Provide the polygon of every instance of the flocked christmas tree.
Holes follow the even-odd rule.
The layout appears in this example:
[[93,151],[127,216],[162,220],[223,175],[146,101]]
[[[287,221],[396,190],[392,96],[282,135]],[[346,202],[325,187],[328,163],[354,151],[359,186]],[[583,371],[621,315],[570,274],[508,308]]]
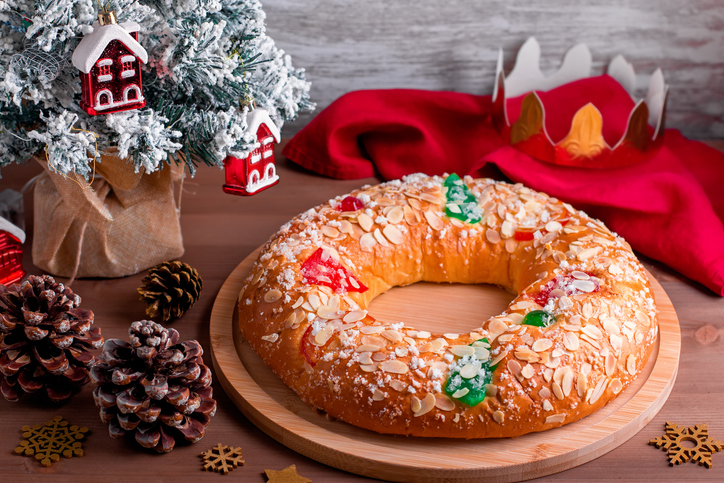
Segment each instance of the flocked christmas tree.
[[[75,173],[88,177],[92,170],[92,162],[113,148],[137,170],[156,171],[166,163],[185,163],[193,174],[200,163],[221,166],[226,156],[243,157],[258,146],[256,135],[247,125],[247,112],[255,107],[265,109],[277,127],[294,118],[300,110],[313,108],[303,70],[292,67],[290,56],[279,50],[265,32],[265,15],[259,0],[153,0],[143,1],[115,0],[99,5],[90,0],[71,1],[67,0],[24,1],[0,0],[0,167],[12,162],[22,162],[44,149],[51,168],[63,174]],[[114,13],[119,25],[138,24],[138,42],[147,53],[147,62],[141,68],[145,106],[139,109],[92,116],[81,108],[81,82],[73,53],[84,37],[92,33],[100,10],[106,8]]]

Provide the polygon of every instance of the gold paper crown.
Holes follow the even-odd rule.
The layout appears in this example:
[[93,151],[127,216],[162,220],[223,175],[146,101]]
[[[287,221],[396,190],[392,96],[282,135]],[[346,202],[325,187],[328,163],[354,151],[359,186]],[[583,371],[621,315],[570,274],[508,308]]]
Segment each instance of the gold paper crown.
[[[539,69],[540,47],[535,38],[530,37],[520,49],[513,69],[507,79],[502,70],[503,59],[502,50],[499,51],[495,86],[493,94],[493,122],[498,132],[516,148],[535,158],[558,165],[589,167],[618,167],[637,163],[651,156],[662,145],[664,130],[664,116],[668,91],[661,70],[657,69],[651,77],[647,96],[636,103],[629,116],[624,134],[614,146],[610,146],[603,137],[603,119],[599,110],[591,103],[586,104],[574,115],[568,135],[558,142],[554,142],[546,130],[544,105],[535,91],[546,91],[580,79],[590,77],[591,55],[586,44],[578,44],[568,51],[559,70],[546,78]],[[633,66],[619,55],[608,65],[607,74],[614,78],[631,96],[634,89],[635,77]],[[528,92],[522,101],[520,115],[515,123],[510,125],[507,108],[507,99],[520,96]],[[649,124],[654,134],[649,133]]]

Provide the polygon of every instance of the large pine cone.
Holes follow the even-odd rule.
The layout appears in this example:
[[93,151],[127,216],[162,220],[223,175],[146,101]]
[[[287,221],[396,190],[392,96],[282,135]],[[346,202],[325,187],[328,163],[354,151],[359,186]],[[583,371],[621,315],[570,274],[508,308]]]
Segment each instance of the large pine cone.
[[154,322],[145,320],[132,323],[129,330],[130,343],[117,339],[109,339],[104,345],[101,356],[101,363],[92,368],[91,378],[98,386],[93,392],[95,403],[100,409],[101,420],[109,425],[109,434],[115,438],[120,438],[128,431],[133,431],[137,442],[147,448],[155,448],[159,453],[173,450],[176,436],[192,442],[200,441],[216,409],[216,402],[213,398],[211,370],[202,362],[203,349],[197,341],[178,342],[179,334],[175,329],[167,329]]
[[202,279],[196,270],[188,264],[178,261],[163,262],[151,268],[147,276],[142,279],[142,285],[138,290],[142,300],[147,303],[146,313],[148,317],[159,319],[165,323],[172,319],[179,318],[198,300],[202,286]]
[[51,400],[60,401],[67,399],[75,391],[88,382],[88,369],[99,361],[88,349],[99,349],[103,342],[100,328],[91,328],[95,317],[92,311],[78,308],[82,299],[70,289],[57,282],[50,276],[31,276],[21,284],[16,284],[7,288],[0,283],[0,391],[7,400],[15,401],[24,393],[30,393],[44,389]]

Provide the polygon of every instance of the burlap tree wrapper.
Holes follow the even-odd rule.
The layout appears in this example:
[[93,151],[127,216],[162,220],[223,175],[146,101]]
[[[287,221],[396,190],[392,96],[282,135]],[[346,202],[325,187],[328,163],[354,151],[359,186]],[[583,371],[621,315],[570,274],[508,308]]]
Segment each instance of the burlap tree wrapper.
[[135,274],[162,261],[179,257],[184,253],[178,210],[174,194],[174,183],[181,181],[183,167],[167,166],[152,174],[134,173],[132,165],[116,156],[103,156],[102,162],[96,164],[96,176],[90,188],[88,182],[79,175],[63,176],[50,170],[45,158],[36,158],[46,170],[36,182],[34,199],[35,209],[32,255],[35,265],[55,275],[65,277],[98,277],[111,278]]

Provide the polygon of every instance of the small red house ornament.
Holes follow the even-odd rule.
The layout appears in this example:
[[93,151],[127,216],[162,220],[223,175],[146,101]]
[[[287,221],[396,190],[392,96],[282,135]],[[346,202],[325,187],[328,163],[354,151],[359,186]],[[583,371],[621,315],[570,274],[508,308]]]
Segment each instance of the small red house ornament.
[[147,53],[138,41],[139,25],[134,22],[116,23],[115,14],[111,11],[102,10],[98,16],[98,22],[93,23],[93,32],[85,36],[74,51],[72,58],[73,65],[80,70],[82,97],[80,107],[90,115],[99,115],[140,108],[147,104],[143,95],[140,63],[147,63],[148,59]]
[[25,234],[23,230],[1,217],[0,218],[0,284],[7,285],[20,281],[25,276],[25,272],[22,266],[22,260],[23,254],[21,246],[25,239]]
[[266,110],[257,108],[246,114],[247,129],[251,132],[255,132],[258,146],[243,158],[228,156],[224,161],[226,182],[223,186],[223,191],[230,194],[245,196],[249,196],[266,189],[278,183],[279,179],[276,173],[274,154],[274,145],[280,141],[280,131],[271,119]]

